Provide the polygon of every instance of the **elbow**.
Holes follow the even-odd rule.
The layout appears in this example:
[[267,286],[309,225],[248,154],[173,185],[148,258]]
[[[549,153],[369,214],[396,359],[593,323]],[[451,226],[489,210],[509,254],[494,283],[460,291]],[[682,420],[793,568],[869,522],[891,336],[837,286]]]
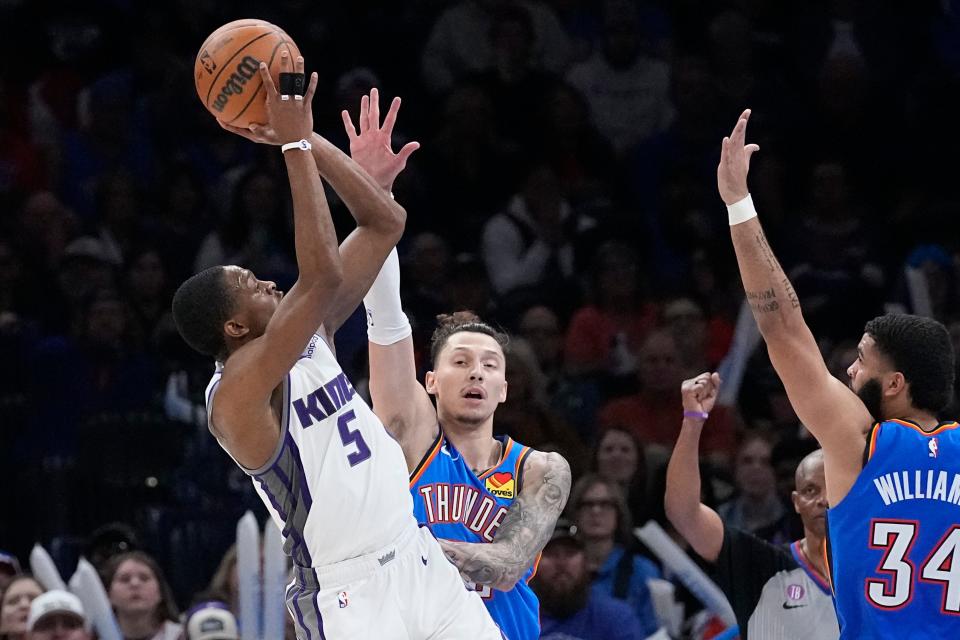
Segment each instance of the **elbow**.
[[[344,278],[343,269],[339,259],[321,268],[317,277],[308,285],[310,292],[313,296],[325,299],[334,294],[340,287]],[[301,279],[304,277],[301,272]]]

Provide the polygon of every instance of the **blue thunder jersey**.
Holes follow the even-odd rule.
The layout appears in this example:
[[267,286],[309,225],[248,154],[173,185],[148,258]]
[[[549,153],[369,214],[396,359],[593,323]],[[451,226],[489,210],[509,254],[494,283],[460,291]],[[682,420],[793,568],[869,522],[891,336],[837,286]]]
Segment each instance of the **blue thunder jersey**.
[[828,535],[828,563],[842,639],[904,638],[919,639],[960,638],[960,431],[956,422],[943,423],[930,432],[924,432],[916,424],[899,420],[891,420],[875,425],[868,437],[864,468],[843,501],[827,511]]
[[[454,447],[444,436],[442,430],[411,476],[410,486],[414,505],[414,516],[420,524],[428,526],[437,538],[477,543],[493,541],[497,530],[522,487],[524,462],[532,450],[505,436],[497,437],[503,443],[503,452],[498,464],[477,476]],[[535,573],[540,555],[511,591],[504,592],[480,585],[475,586],[494,621],[509,640],[536,640],[540,632],[538,600],[528,583]]]

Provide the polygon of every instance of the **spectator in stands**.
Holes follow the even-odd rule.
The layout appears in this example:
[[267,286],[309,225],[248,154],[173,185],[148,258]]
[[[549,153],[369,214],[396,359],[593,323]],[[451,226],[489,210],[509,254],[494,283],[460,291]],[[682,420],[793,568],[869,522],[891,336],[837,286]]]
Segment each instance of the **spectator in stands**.
[[663,309],[663,323],[671,332],[677,345],[684,376],[692,376],[707,369],[715,369],[726,354],[731,339],[724,327],[718,327],[715,322],[708,322],[702,307],[692,299],[687,297],[680,297],[667,302]]
[[30,576],[22,575],[14,578],[4,589],[0,589],[0,640],[25,640],[27,636],[29,615],[32,602],[44,592],[42,585]]
[[207,600],[199,603],[190,609],[185,616],[185,640],[239,640],[238,624],[234,615],[223,602]]
[[152,557],[140,550],[114,556],[107,564],[104,573],[104,582],[122,634],[125,640],[177,640],[183,628],[177,623],[178,617],[175,600],[159,566]]
[[21,571],[19,562],[13,554],[0,550],[0,596],[14,579],[20,575]]
[[522,153],[518,146],[497,131],[492,101],[476,83],[459,84],[446,98],[441,108],[434,136],[425,146],[423,159],[430,185],[429,197],[424,204],[433,215],[428,229],[442,234],[450,243],[454,252],[473,252],[477,250],[476,238],[482,233],[484,222],[500,207],[515,187]]
[[654,515],[649,508],[647,490],[647,479],[648,472],[644,448],[634,432],[626,428],[611,426],[602,431],[594,448],[592,471],[608,481],[616,484],[622,491],[633,520],[639,527]]
[[146,246],[131,249],[124,275],[124,288],[126,297],[129,302],[138,335],[147,340],[153,336],[157,327],[164,318],[170,315],[169,302],[171,294],[168,288],[167,269],[158,248]]
[[534,67],[557,73],[564,72],[570,58],[570,43],[556,16],[548,5],[537,0],[529,0],[513,3],[502,0],[461,0],[452,4],[441,13],[431,30],[422,53],[421,69],[423,82],[430,91],[436,94],[445,93],[467,74],[489,68],[495,57],[490,33],[497,12],[506,6],[518,6],[529,13],[532,30],[530,60]]
[[541,121],[537,129],[540,137],[536,147],[542,150],[543,158],[551,165],[564,187],[564,191],[573,206],[584,211],[601,210],[610,206],[612,196],[619,184],[618,177],[619,170],[612,146],[596,129],[591,120],[590,109],[583,97],[577,90],[567,84],[560,84],[549,93],[538,111]]
[[669,127],[674,116],[670,92],[670,69],[668,64],[645,53],[638,7],[628,0],[606,0],[603,5],[604,13],[603,41],[599,51],[586,61],[573,67],[567,75],[568,82],[582,94],[591,108],[596,126],[618,153],[624,154],[636,145],[661,133]]
[[[675,437],[675,422],[680,384],[683,379],[683,373],[675,340],[672,334],[665,330],[658,330],[648,335],[640,350],[638,376],[641,388],[638,394],[612,401],[602,408],[599,417],[601,427],[618,426],[630,428],[649,449],[648,453],[658,457],[671,448]],[[711,418],[711,427],[704,435],[704,451],[710,460],[720,465],[728,463],[733,453],[737,417],[724,407],[717,405]]]
[[84,550],[84,555],[99,573],[103,573],[109,560],[115,556],[141,549],[137,533],[130,525],[122,522],[110,522],[95,529],[88,537]]
[[40,595],[31,602],[28,622],[29,640],[90,640],[94,637],[90,630],[90,623],[86,616],[80,599],[69,591],[53,590]]
[[560,81],[554,74],[538,68],[533,56],[536,34],[529,10],[522,4],[505,3],[494,13],[489,33],[492,56],[491,65],[472,78],[490,96],[498,128],[502,134],[530,148],[536,139],[542,101]]
[[494,428],[496,435],[505,434],[538,450],[560,452],[569,463],[574,475],[585,467],[584,447],[574,430],[545,401],[545,380],[537,368],[531,350],[525,342],[516,340],[506,355],[506,367],[510,372],[509,392],[506,399],[497,410],[497,418]]
[[605,594],[627,602],[640,621],[645,637],[655,633],[660,626],[656,616],[647,579],[660,578],[660,572],[653,562],[637,552],[638,542],[632,531],[633,523],[623,495],[618,485],[594,474],[587,474],[574,484],[567,509],[577,526],[577,533],[583,543],[586,566],[595,587]]
[[539,163],[527,172],[520,191],[511,198],[505,210],[491,218],[483,228],[482,250],[490,280],[496,293],[508,308],[517,312],[533,303],[544,303],[556,309],[567,307],[578,298],[577,284],[574,278],[577,272],[576,241],[580,235],[594,226],[594,220],[577,214],[562,195],[562,186],[551,167]]
[[565,353],[569,370],[576,375],[598,375],[605,378],[631,376],[636,371],[638,350],[643,341],[656,325],[658,309],[645,298],[641,277],[639,259],[635,249],[619,241],[613,240],[605,243],[597,248],[593,261],[590,303],[575,312],[568,327],[565,340]]
[[540,601],[541,640],[641,640],[648,635],[632,609],[625,603],[613,598],[598,586],[592,586],[583,542],[576,526],[562,517],[557,523],[551,539],[543,550],[537,573],[532,582]]
[[222,558],[207,588],[209,592],[219,594],[223,597],[230,610],[236,614],[239,610],[238,594],[237,551],[236,544],[230,546]]
[[259,273],[280,283],[293,282],[296,271],[294,262],[289,253],[289,233],[291,225],[285,210],[287,199],[278,182],[275,172],[264,166],[253,165],[233,176],[229,208],[222,212],[220,222],[204,239],[194,260],[194,271],[198,272],[210,266],[221,264],[244,264]]
[[716,510],[726,525],[754,534],[761,538],[777,544],[788,541],[786,527],[786,509],[778,496],[775,472],[771,461],[773,444],[765,435],[751,434],[746,437],[739,447],[734,464],[734,476],[737,493],[736,497],[720,505]]

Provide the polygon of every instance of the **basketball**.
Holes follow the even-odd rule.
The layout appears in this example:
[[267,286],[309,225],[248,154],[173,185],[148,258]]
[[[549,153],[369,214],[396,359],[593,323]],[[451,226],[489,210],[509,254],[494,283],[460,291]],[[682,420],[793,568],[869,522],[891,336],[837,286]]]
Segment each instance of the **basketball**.
[[266,62],[276,85],[279,81],[281,51],[288,51],[292,63],[301,53],[288,34],[277,26],[259,19],[242,19],[225,24],[213,32],[200,47],[195,64],[195,84],[198,95],[204,105],[215,117],[228,124],[239,127],[247,127],[251,124],[265,124],[267,120],[264,91],[259,73],[259,62]]

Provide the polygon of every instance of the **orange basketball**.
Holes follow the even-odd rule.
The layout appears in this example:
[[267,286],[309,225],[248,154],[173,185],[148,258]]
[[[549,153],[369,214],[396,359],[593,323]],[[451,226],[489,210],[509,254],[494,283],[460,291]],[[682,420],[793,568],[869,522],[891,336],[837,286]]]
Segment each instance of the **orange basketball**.
[[279,83],[280,55],[283,50],[288,51],[292,63],[301,53],[289,36],[280,28],[266,21],[255,19],[242,19],[225,24],[212,33],[201,46],[195,62],[195,85],[202,103],[213,115],[225,123],[240,127],[246,127],[253,123],[263,124],[267,122],[264,91],[259,73],[260,61],[267,63],[275,84]]

